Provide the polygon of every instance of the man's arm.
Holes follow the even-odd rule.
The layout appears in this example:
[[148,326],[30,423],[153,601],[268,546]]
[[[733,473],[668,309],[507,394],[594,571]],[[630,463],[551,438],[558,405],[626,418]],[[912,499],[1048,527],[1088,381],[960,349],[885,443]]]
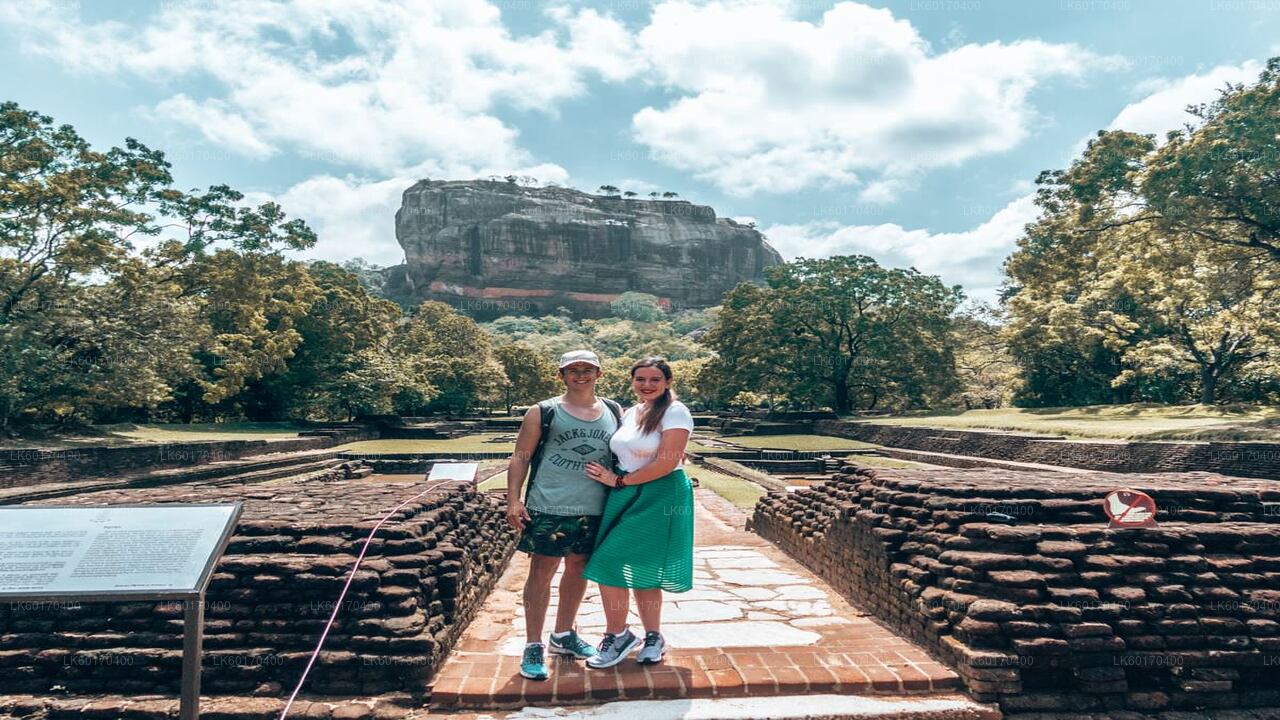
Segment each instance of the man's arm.
[[522,530],[529,519],[529,515],[522,500],[522,488],[529,469],[531,458],[541,437],[541,426],[540,409],[538,405],[533,405],[525,412],[517,437],[514,450],[508,464],[507,475],[507,518],[510,525],[517,530]]

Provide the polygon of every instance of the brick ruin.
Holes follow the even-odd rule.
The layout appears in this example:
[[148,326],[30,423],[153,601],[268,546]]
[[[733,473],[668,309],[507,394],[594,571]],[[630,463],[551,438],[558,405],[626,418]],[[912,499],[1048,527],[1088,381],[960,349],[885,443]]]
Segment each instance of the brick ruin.
[[[1280,707],[1280,506],[1280,489],[1271,483],[1200,473],[1134,476],[1100,474],[1065,478],[1062,474],[995,470],[866,470],[848,466],[828,483],[792,493],[770,492],[756,508],[752,526],[883,621],[923,644],[956,669],[975,699],[998,703],[1006,713],[1100,713]],[[1161,507],[1159,528],[1108,529],[1100,501],[1105,493],[1124,486],[1148,492]],[[992,512],[1015,518],[1013,524],[990,522]]]
[[[367,535],[381,515],[428,486],[424,483],[392,483],[356,480],[334,482],[283,480],[246,486],[219,487],[196,483],[157,488],[106,491],[49,501],[54,504],[177,503],[243,501],[244,511],[226,554],[217,566],[207,594],[202,691],[207,695],[287,697],[300,677]],[[378,531],[303,692],[311,695],[361,697],[392,692],[421,700],[427,683],[503,570],[514,548],[515,534],[507,527],[502,501],[461,483],[441,486],[402,509]],[[66,693],[163,694],[176,699],[181,675],[182,608],[179,603],[28,603],[0,606],[0,694],[57,697]]]
[[[1241,477],[1280,479],[1280,443],[1266,442],[1127,441],[1111,440],[1068,440],[1061,437],[1012,432],[962,430],[877,424],[839,420],[817,420],[812,423],[814,432],[895,448],[1030,463],[1037,463],[1119,473],[1152,473],[1206,471]],[[919,457],[924,463],[938,460]]]
[[115,477],[128,473],[170,468],[193,467],[268,453],[285,453],[328,448],[360,440],[377,438],[377,431],[363,426],[341,426],[333,428],[319,428],[302,432],[295,438],[272,440],[218,440],[191,442],[151,443],[117,446],[92,446],[63,449],[29,448],[0,450],[0,488],[17,488],[48,484],[62,484],[81,481],[87,478]]

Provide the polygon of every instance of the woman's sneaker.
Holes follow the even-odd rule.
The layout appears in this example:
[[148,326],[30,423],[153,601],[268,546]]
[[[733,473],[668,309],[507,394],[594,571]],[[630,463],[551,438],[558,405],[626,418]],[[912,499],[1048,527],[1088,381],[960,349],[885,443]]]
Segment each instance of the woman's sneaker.
[[662,660],[666,649],[665,642],[661,634],[655,631],[649,631],[644,638],[643,646],[637,656],[637,663],[644,665],[651,664],[656,664]]
[[565,633],[563,637],[557,638],[555,634],[550,635],[549,652],[553,654],[571,656],[577,659],[585,659],[597,655],[596,649],[582,639],[573,629]]
[[533,680],[546,680],[549,676],[544,656],[544,646],[540,643],[530,643],[525,646],[519,673],[524,677]]
[[620,634],[612,634],[606,633],[599,646],[597,654],[586,659],[586,666],[595,669],[602,669],[612,667],[620,662],[636,647],[641,643],[640,638],[633,634],[629,628]]

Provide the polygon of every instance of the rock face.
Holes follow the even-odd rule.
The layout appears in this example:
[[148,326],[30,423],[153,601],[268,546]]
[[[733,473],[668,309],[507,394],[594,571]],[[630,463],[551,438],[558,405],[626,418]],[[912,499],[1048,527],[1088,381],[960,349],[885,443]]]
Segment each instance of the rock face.
[[562,306],[586,315],[605,314],[609,303],[628,290],[655,294],[671,309],[708,307],[719,303],[723,293],[742,281],[761,277],[764,268],[783,261],[757,230],[717,216],[712,208],[675,200],[648,200],[598,196],[563,188],[534,188],[498,181],[420,181],[405,191],[396,219],[396,236],[406,255],[405,265],[388,270],[388,293],[405,299],[445,301],[480,319],[517,314],[544,314]]

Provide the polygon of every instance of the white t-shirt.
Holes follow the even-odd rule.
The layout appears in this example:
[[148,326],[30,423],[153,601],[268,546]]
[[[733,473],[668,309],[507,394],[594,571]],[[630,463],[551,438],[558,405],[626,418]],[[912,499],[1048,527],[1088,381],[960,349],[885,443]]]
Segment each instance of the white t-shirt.
[[610,440],[610,448],[616,454],[620,467],[627,472],[633,472],[653,461],[659,448],[661,432],[670,429],[684,429],[692,432],[694,425],[690,411],[683,403],[677,400],[668,407],[657,431],[641,435],[637,414],[643,404],[637,404],[627,409],[622,416],[620,427]]

